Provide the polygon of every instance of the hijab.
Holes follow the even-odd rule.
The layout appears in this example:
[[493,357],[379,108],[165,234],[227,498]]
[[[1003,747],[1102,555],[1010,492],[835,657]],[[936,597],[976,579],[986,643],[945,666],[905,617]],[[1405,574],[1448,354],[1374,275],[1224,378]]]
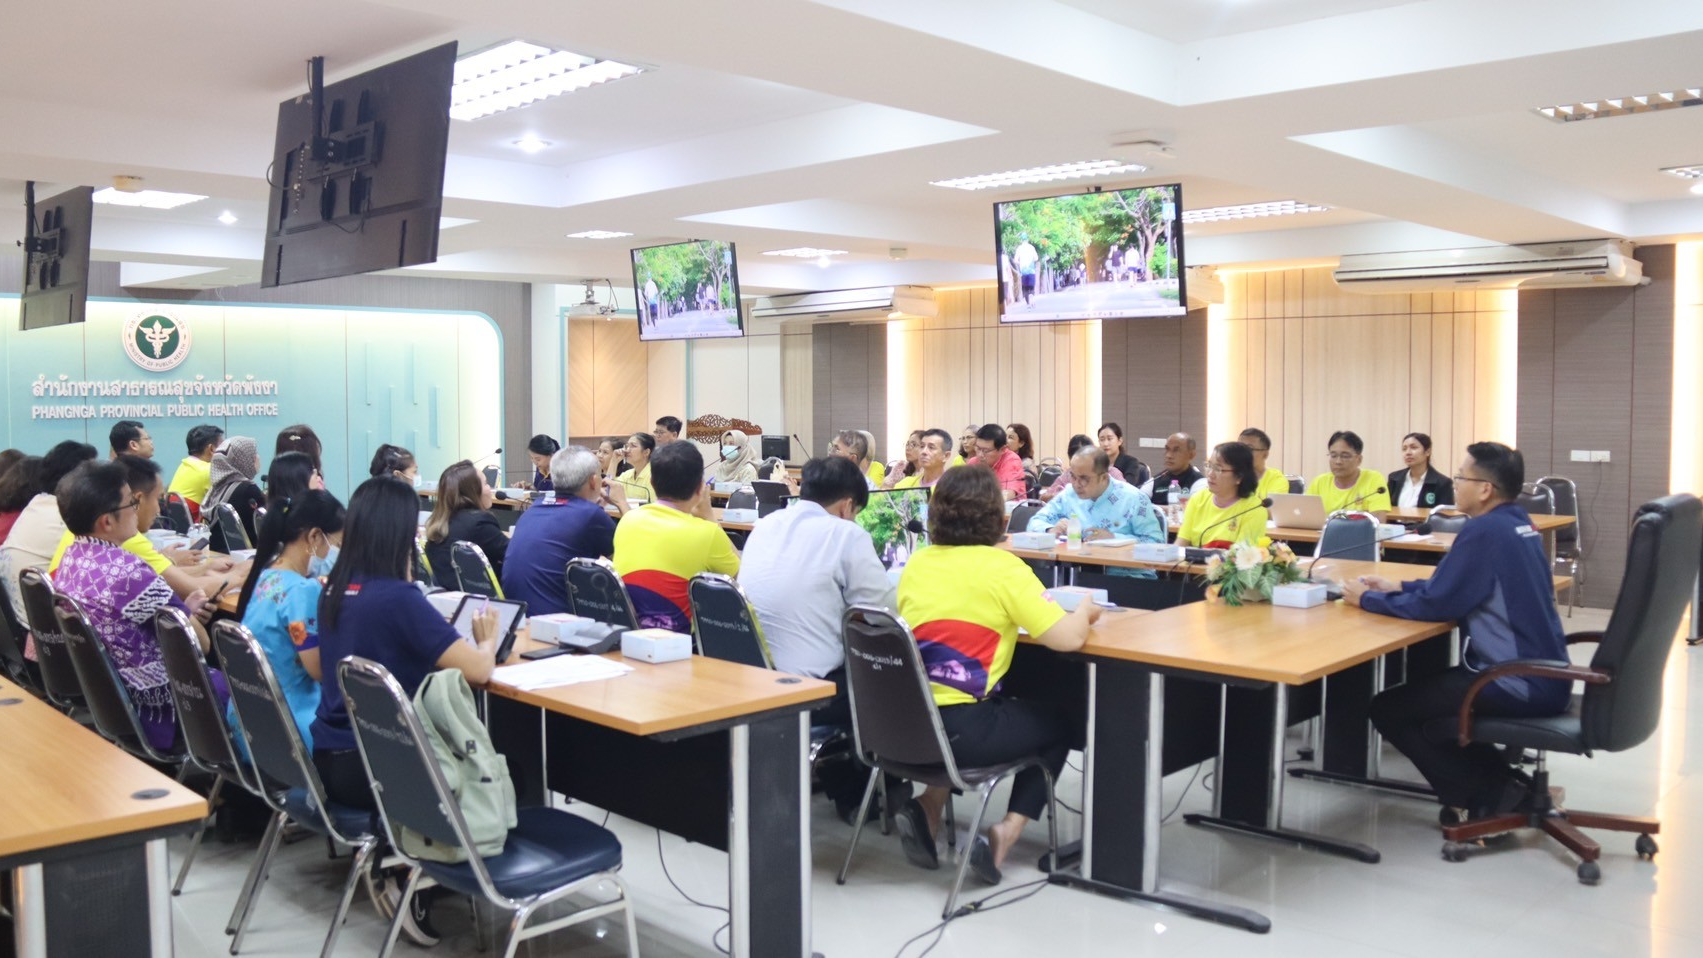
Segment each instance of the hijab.
[[235,436],[230,438],[216,450],[210,465],[210,490],[201,507],[203,511],[211,510],[219,504],[228,501],[244,482],[252,482],[257,474],[259,462],[256,441],[250,437]]
[[[742,481],[741,476],[749,470],[754,470],[757,459],[756,453],[750,447],[748,435],[738,430],[733,430],[722,437],[717,446],[718,460],[713,471],[715,480],[721,482]],[[739,451],[731,460],[719,456],[721,449],[721,442],[725,442],[728,435],[732,436],[732,443]]]

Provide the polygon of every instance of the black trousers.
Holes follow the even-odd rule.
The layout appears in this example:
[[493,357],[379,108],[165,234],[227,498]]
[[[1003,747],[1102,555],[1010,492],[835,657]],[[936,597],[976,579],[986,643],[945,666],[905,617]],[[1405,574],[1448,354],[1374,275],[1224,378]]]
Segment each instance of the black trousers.
[[[1497,804],[1511,780],[1511,770],[1498,747],[1484,743],[1458,745],[1458,712],[1467,690],[1478,674],[1458,666],[1428,677],[1419,678],[1376,695],[1370,706],[1370,717],[1377,730],[1411,760],[1445,805],[1477,810]],[[1493,715],[1531,714],[1532,710],[1488,688],[1475,699],[1474,713]]]
[[376,803],[366,771],[358,751],[354,749],[333,751],[315,749],[312,753],[312,761],[322,781],[328,798],[332,801],[342,805],[363,810],[376,811]]
[[[1030,700],[995,696],[980,702],[940,707],[939,712],[957,764],[965,768],[994,766],[1027,756],[1037,756],[1056,781],[1069,751],[1070,726],[1060,711],[1048,705]],[[1047,803],[1046,777],[1039,768],[1031,767],[1018,773],[1013,781],[1008,810],[1032,819],[1038,819]]]

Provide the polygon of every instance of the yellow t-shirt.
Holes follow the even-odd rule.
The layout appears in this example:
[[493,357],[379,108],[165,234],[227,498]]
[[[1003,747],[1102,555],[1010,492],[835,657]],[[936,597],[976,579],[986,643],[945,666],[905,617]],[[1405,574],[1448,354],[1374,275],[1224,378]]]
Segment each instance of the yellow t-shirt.
[[[173,565],[172,561],[159,552],[145,534],[139,533],[122,543],[121,548],[140,558],[156,573],[162,573]],[[57,571],[66,550],[72,544],[74,537],[67,530],[62,536],[50,561],[48,569],[50,576]]]
[[[1235,502],[1226,508],[1218,507],[1211,492],[1190,496],[1177,536],[1179,542],[1185,541],[1199,547],[1221,547],[1240,542],[1247,542],[1262,546],[1268,545],[1270,540],[1266,533],[1266,524],[1269,517],[1268,510],[1257,505],[1264,497],[1257,491],[1253,495]],[[1208,537],[1207,541],[1200,541],[1203,534]],[[1224,522],[1230,515],[1237,517]],[[1250,509],[1245,515],[1236,515]]]
[[210,490],[210,463],[192,456],[184,459],[175,473],[168,488],[167,493],[176,493],[198,505],[204,501]]
[[1289,493],[1290,489],[1289,481],[1286,475],[1277,469],[1269,467],[1261,477],[1255,493],[1256,498],[1263,498],[1274,495]]
[[884,464],[877,460],[872,459],[865,476],[874,487],[879,488],[884,481],[886,472]]
[[616,478],[616,482],[625,487],[629,499],[634,499],[647,503],[655,501],[655,492],[651,482],[648,462],[643,468],[630,470]]
[[615,527],[613,565],[625,583],[643,627],[664,627],[676,631],[691,632],[690,608],[687,589],[691,578],[705,571],[732,576],[739,572],[739,559],[725,531],[719,525],[662,504],[649,504],[627,513]]
[[[1354,487],[1347,489],[1338,488],[1332,475],[1328,472],[1315,478],[1307,487],[1307,494],[1321,496],[1326,515],[1349,507],[1354,511],[1376,512],[1391,510],[1391,505],[1384,476],[1371,470],[1362,469]],[[1382,486],[1386,491],[1371,494]]]
[[919,549],[906,565],[897,590],[899,613],[911,623],[937,706],[964,704],[983,700],[993,691],[1010,667],[1019,627],[1034,635],[1043,634],[1067,614],[1062,608],[1045,596],[1043,585],[1021,558],[993,546],[935,546]]

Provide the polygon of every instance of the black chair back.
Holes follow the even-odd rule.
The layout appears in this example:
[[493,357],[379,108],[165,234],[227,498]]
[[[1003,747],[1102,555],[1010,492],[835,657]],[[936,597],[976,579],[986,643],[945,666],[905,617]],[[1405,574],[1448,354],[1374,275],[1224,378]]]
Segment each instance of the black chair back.
[[612,564],[606,559],[573,558],[569,560],[565,571],[570,613],[626,629],[638,629],[637,616],[624,583],[616,573]]
[[503,594],[495,572],[481,547],[469,541],[452,542],[450,551],[451,561],[460,590],[467,593],[495,598],[503,598]]
[[482,472],[484,477],[490,486],[494,489],[500,487],[501,474],[499,469],[496,465],[485,466]]
[[24,653],[24,635],[28,629],[18,620],[4,584],[0,582],[0,672],[24,685],[33,687],[36,683],[29,675],[28,661]]
[[246,782],[246,772],[238,758],[230,727],[210,680],[206,664],[188,618],[179,610],[167,607],[155,613],[155,628],[167,674],[181,737],[190,761],[204,771],[239,783]]
[[203,517],[209,519],[209,525],[217,528],[223,538],[225,547],[224,551],[228,553],[238,549],[252,549],[253,545],[234,507],[229,502],[221,502],[213,508],[211,517]]
[[186,503],[178,493],[168,493],[162,514],[169,522],[171,528],[177,535],[187,535],[192,525],[191,516]]
[[1427,518],[1425,523],[1430,526],[1432,533],[1449,533],[1458,534],[1464,527],[1469,517],[1463,514],[1446,514],[1436,513]]
[[757,509],[758,503],[756,493],[750,490],[740,489],[731,493],[727,502],[726,509]]
[[304,744],[262,649],[249,631],[235,620],[221,620],[213,625],[212,638],[223,665],[232,700],[249,748],[258,787],[271,794],[294,788],[306,789],[317,807],[324,808],[324,796],[316,773],[312,773]]
[[755,611],[735,580],[727,576],[713,573],[700,573],[689,582],[688,589],[698,653],[704,656],[762,668],[773,668]]
[[1348,513],[1334,516],[1328,519],[1322,532],[1315,552],[1316,556],[1354,560],[1373,561],[1378,560],[1377,521],[1366,513]]
[[1580,514],[1576,484],[1568,478],[1557,476],[1546,476],[1538,479],[1537,484],[1548,489],[1551,493],[1554,506],[1554,515],[1571,516],[1576,520],[1573,524],[1556,528],[1553,533],[1559,554],[1567,554],[1576,550],[1579,542],[1582,518]]
[[784,481],[760,480],[753,483],[753,490],[757,498],[759,517],[766,516],[785,507],[787,498],[791,495],[790,489]]
[[1695,496],[1680,493],[1643,504],[1635,514],[1620,591],[1590,667],[1610,672],[1614,680],[1604,685],[1585,685],[1581,715],[1583,742],[1591,750],[1620,751],[1644,742],[1655,730],[1662,710],[1663,674],[1696,580],[1697,559],[1703,546],[1703,505]]
[[96,729],[105,738],[134,755],[168,763],[169,757],[155,752],[147,742],[131,699],[116,670],[107,651],[95,632],[80,604],[70,596],[59,594],[54,598],[54,607],[67,655],[75,669]]
[[1296,495],[1305,494],[1306,482],[1301,477],[1288,477],[1289,494]]
[[856,748],[868,765],[907,766],[938,769],[943,767],[960,788],[952,757],[914,637],[904,620],[885,610],[857,605],[847,610],[841,623],[846,653],[846,674]]
[[1063,475],[1064,469],[1057,465],[1045,465],[1040,468],[1036,478],[1036,484],[1039,489],[1048,489]]
[[1553,515],[1556,511],[1553,493],[1550,487],[1533,483],[1525,483],[1516,501],[1529,515]]
[[1025,501],[1017,504],[1010,515],[1008,523],[1008,532],[1013,533],[1027,531],[1029,520],[1043,508],[1044,504],[1034,501]]
[[39,569],[32,568],[22,571],[19,580],[19,587],[29,629],[33,636],[44,692],[52,704],[66,712],[85,703],[82,687],[66,647],[54,604],[58,594],[49,577]]

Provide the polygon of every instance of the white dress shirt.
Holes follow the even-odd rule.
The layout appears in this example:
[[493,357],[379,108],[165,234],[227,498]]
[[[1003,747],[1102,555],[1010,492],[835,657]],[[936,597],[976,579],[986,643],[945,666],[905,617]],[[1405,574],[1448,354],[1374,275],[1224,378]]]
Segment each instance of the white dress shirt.
[[776,670],[818,678],[844,665],[840,618],[851,604],[897,609],[896,592],[876,554],[871,536],[855,523],[829,515],[820,504],[800,499],[788,508],[758,520],[742,551],[738,582],[753,604]]
[[22,572],[32,567],[47,568],[66,529],[54,495],[43,493],[35,496],[21,512],[0,550],[0,574],[4,579],[6,593],[20,622],[27,622],[18,582]]

